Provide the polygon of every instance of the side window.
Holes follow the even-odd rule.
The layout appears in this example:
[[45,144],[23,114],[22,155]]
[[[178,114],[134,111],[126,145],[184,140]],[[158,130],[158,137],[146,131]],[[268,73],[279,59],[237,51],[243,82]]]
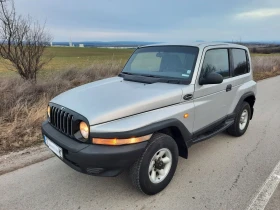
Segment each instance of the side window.
[[244,74],[249,72],[249,66],[247,60],[246,51],[242,49],[232,49],[233,63],[233,72],[234,76],[236,76]]
[[214,50],[209,50],[206,52],[202,68],[201,75],[203,77],[207,74],[213,72],[215,72],[223,76],[223,78],[227,78],[230,76],[229,59],[228,49],[212,49]]

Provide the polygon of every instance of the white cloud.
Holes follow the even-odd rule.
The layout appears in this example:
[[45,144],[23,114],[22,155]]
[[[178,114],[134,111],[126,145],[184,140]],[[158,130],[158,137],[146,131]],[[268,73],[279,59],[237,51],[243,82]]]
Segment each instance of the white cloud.
[[260,9],[246,12],[240,13],[235,16],[238,18],[263,18],[275,16],[280,16],[280,8],[276,8],[272,9]]

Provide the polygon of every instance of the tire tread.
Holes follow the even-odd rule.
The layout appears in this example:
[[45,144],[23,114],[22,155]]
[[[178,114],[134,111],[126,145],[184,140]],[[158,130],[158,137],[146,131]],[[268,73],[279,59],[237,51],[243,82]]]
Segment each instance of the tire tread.
[[242,135],[246,132],[248,125],[247,126],[245,129],[245,132],[241,132],[239,129],[239,121],[240,115],[243,110],[247,105],[249,108],[248,124],[249,124],[251,112],[251,109],[249,103],[244,101],[241,105],[237,115],[235,117],[234,124],[230,126],[227,130],[228,134],[232,135],[233,136],[238,137]]
[[140,169],[143,159],[147,152],[150,146],[151,147],[156,141],[156,140],[165,136],[169,136],[168,135],[161,133],[157,133],[153,135],[147,146],[145,150],[139,159],[130,167],[129,171],[129,175],[132,182],[132,185],[138,189],[141,192],[145,194],[146,194],[142,189],[140,183]]

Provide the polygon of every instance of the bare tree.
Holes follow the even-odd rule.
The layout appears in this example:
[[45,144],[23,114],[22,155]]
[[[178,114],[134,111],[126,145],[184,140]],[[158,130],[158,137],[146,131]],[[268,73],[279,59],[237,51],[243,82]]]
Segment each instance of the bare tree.
[[51,41],[51,36],[45,30],[45,25],[41,25],[37,22],[32,21],[29,15],[27,18],[17,14],[15,8],[13,0],[0,0],[0,56],[4,59],[9,60],[11,64],[18,73],[23,79],[31,81],[36,83],[37,72],[46,64],[52,59],[51,55],[48,56],[44,55],[45,50]]

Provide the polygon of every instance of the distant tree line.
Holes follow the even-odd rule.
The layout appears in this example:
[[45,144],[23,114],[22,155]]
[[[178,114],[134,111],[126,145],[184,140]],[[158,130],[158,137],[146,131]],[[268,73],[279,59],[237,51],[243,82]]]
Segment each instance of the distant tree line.
[[251,53],[255,53],[268,54],[276,53],[280,53],[280,46],[266,46],[264,47],[251,47],[249,48]]

